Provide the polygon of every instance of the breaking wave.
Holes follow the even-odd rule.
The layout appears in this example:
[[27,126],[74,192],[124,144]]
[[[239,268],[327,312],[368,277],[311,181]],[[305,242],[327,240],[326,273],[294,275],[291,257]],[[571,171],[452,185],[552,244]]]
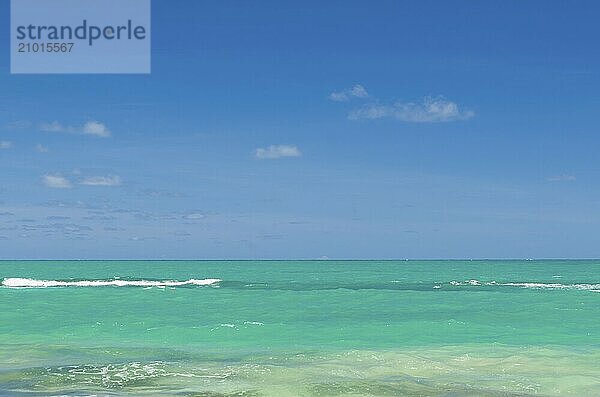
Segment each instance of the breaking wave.
[[79,280],[75,281],[57,280],[42,280],[26,278],[5,278],[2,282],[1,286],[12,288],[38,288],[61,287],[155,287],[162,288],[184,286],[207,286],[216,284],[223,280],[214,278],[200,279],[191,279],[183,281],[171,280],[123,280],[119,279],[99,280]]
[[513,287],[529,289],[567,290],[585,290],[595,292],[600,292],[600,284],[591,284],[581,283],[569,284],[553,283],[531,282],[495,282],[497,281],[484,282],[473,279],[462,282],[452,281],[448,284],[452,286],[488,286]]
[[329,290],[363,290],[367,289],[376,290],[402,290],[425,291],[454,291],[467,289],[492,291],[506,288],[544,290],[576,290],[596,292],[600,292],[600,283],[566,283],[527,281],[521,282],[469,280],[431,283],[423,282],[409,282],[405,283],[395,280],[391,282],[369,283],[301,283],[284,281],[265,283],[251,283],[243,281],[226,281],[216,278],[177,280],[118,279],[118,278],[99,280],[86,279],[78,280],[69,279],[63,280],[46,280],[27,278],[4,278],[0,284],[0,286],[8,288],[49,288],[72,287],[123,287],[162,288],[209,286],[216,286],[229,289],[246,289],[300,291]]

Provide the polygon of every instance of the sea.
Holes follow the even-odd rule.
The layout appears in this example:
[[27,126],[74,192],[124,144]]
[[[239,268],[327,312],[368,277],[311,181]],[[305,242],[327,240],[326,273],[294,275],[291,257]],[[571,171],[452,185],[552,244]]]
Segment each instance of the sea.
[[338,261],[334,260],[274,261],[0,261],[0,396],[450,396],[600,396],[600,260],[556,260]]

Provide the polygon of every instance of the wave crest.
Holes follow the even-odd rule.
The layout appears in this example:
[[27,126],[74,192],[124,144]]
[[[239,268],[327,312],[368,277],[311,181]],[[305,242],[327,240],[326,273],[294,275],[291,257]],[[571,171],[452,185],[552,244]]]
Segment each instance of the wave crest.
[[531,289],[569,290],[584,290],[596,292],[600,292],[600,284],[586,284],[582,283],[578,284],[546,283],[540,282],[508,282],[502,283],[494,281],[486,282],[481,282],[477,280],[468,280],[463,282],[451,281],[449,284],[453,286],[494,286],[513,287]]
[[109,286],[116,287],[160,287],[158,288],[185,286],[207,286],[216,284],[223,280],[217,278],[195,279],[191,279],[183,281],[171,280],[123,280],[119,279],[99,280],[82,280],[76,281],[54,280],[42,280],[27,278],[5,278],[2,282],[2,286],[10,288],[38,288],[61,287],[105,287]]

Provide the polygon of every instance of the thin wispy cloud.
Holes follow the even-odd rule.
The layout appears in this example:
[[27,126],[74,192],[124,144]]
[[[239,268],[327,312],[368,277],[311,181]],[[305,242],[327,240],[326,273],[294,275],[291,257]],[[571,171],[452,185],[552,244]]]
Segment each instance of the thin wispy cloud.
[[368,104],[351,111],[348,117],[350,120],[392,118],[400,121],[414,123],[435,123],[456,121],[469,119],[474,116],[474,112],[470,110],[461,109],[457,103],[448,100],[441,96],[439,97],[427,97],[419,102],[399,102],[389,105],[376,103]]
[[66,178],[58,174],[47,174],[42,177],[42,181],[45,186],[52,188],[71,188],[72,186],[71,182]]
[[86,135],[90,135],[105,138],[111,137],[111,131],[107,128],[105,124],[97,121],[89,121],[81,126],[67,126],[62,124],[57,121],[54,121],[50,123],[42,123],[40,126],[40,130],[47,132],[62,133],[68,133]]
[[340,102],[344,102],[348,101],[353,98],[367,98],[370,96],[366,90],[362,85],[357,84],[352,87],[341,91],[333,92],[329,95],[329,99],[333,101]]
[[272,159],[287,158],[300,157],[301,153],[299,149],[295,146],[291,145],[272,145],[266,148],[257,148],[255,152],[255,157],[259,159]]
[[69,131],[71,127],[66,127],[61,124],[57,121],[53,121],[55,122],[47,123],[42,123],[40,126],[40,130],[44,131],[45,132],[71,132]]
[[550,182],[571,182],[576,180],[576,178],[574,175],[564,174],[559,174],[561,175],[557,175],[549,177],[546,180]]
[[399,101],[390,104],[380,103],[376,99],[371,97],[363,86],[357,84],[351,88],[341,91],[331,93],[329,97],[332,100],[338,102],[346,102],[354,98],[366,100],[363,105],[350,111],[347,117],[351,120],[356,120],[365,119],[370,120],[388,118],[394,119],[405,122],[416,123],[435,123],[465,120],[472,118],[475,114],[472,110],[462,108],[456,103],[447,99],[443,96],[431,97],[426,97],[417,102],[405,102]]
[[12,147],[12,142],[8,141],[0,141],[0,149],[8,149]]
[[93,177],[88,177],[82,180],[79,184],[90,186],[121,186],[121,178],[118,176],[91,176]]
[[46,147],[41,144],[37,144],[35,148],[36,151],[40,153],[47,153],[49,151],[47,147]]
[[197,212],[193,212],[183,216],[184,219],[189,220],[199,220],[204,218],[205,217],[204,214]]
[[28,128],[31,126],[31,122],[24,120],[17,120],[9,122],[6,124],[6,128],[12,130],[16,130]]

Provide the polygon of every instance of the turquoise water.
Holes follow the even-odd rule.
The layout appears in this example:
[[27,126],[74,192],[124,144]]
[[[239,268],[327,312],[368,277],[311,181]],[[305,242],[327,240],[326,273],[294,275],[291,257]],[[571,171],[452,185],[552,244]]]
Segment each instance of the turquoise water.
[[1,261],[0,270],[0,396],[119,395],[248,396],[600,396],[600,261]]

